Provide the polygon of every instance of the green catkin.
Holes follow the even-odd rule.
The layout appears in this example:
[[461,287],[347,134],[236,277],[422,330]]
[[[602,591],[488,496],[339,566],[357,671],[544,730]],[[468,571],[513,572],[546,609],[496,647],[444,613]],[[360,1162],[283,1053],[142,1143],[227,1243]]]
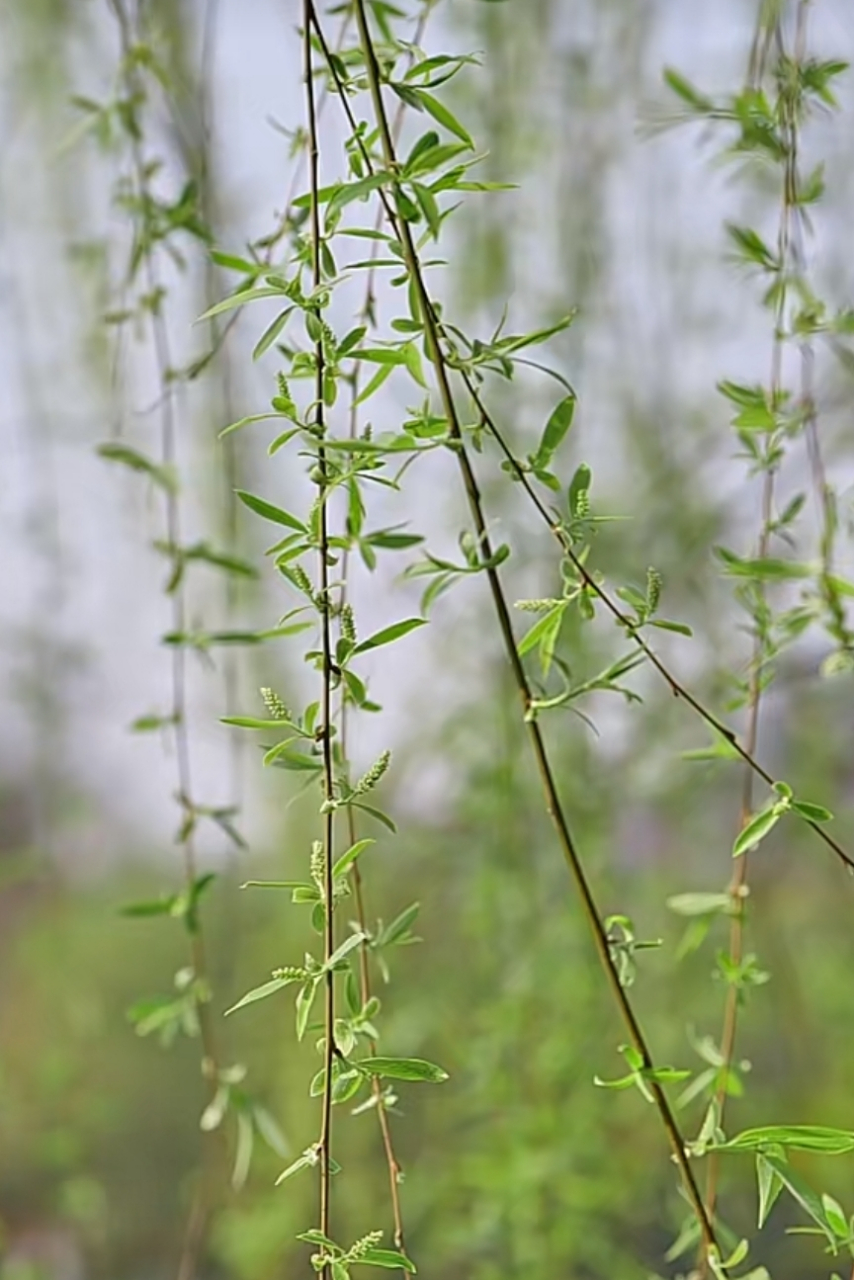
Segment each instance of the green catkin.
[[371,1250],[381,1243],[383,1235],[382,1231],[371,1231],[353,1245],[347,1252],[346,1257],[348,1263],[354,1263],[359,1261],[365,1257]]
[[363,795],[369,792],[377,785],[389,767],[392,752],[386,750],[379,756],[377,760],[356,784],[351,795],[356,796]]
[[324,882],[325,866],[324,848],[321,841],[315,840],[312,845],[310,864],[310,874],[315,883],[322,891]]
[[650,615],[654,614],[657,610],[659,605],[662,586],[662,577],[658,570],[650,566],[647,571],[647,587],[646,598],[647,608]]
[[308,972],[305,968],[296,966],[285,966],[274,970],[271,975],[273,979],[277,980],[300,981],[308,977]]
[[350,603],[346,603],[342,606],[340,620],[342,637],[350,643],[355,644],[357,640],[357,634],[353,607]]
[[312,599],[313,597],[313,587],[310,579],[306,571],[300,564],[297,563],[290,566],[290,575],[296,586]]
[[560,602],[553,598],[537,598],[516,601],[514,607],[521,611],[535,613],[543,613],[554,607]]
[[260,691],[262,699],[268,712],[273,719],[278,720],[290,720],[290,712],[278,694],[271,687],[263,687]]

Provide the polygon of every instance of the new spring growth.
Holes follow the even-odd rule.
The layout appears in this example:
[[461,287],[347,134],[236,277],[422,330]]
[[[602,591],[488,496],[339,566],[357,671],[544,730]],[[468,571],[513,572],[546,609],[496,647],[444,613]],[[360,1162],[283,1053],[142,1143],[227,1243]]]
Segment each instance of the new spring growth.
[[647,582],[646,599],[647,615],[650,616],[656,613],[659,604],[662,585],[662,577],[658,570],[651,567],[647,569]]
[[294,966],[285,966],[280,968],[273,970],[271,975],[272,979],[291,982],[296,981],[302,981],[310,976],[308,969],[304,967]]
[[377,1245],[382,1241],[383,1231],[372,1231],[367,1234],[361,1239],[353,1244],[345,1256],[347,1262],[354,1263],[362,1259]]
[[[383,1238],[383,1231],[372,1231],[356,1242],[345,1252],[329,1241],[329,1248],[324,1247],[322,1251],[312,1255],[311,1261],[315,1271],[319,1272],[332,1263],[332,1275],[348,1275],[349,1266],[365,1261],[373,1261],[372,1255]],[[415,1270],[410,1265],[408,1269]],[[389,1265],[385,1262],[380,1265]]]
[[354,645],[357,641],[357,634],[353,606],[349,603],[345,603],[341,609],[340,619],[341,633],[345,640]]
[[280,373],[277,375],[278,395],[277,399],[278,403],[274,402],[273,407],[295,421],[299,421],[299,416],[297,407],[292,397],[288,383],[284,374]]
[[352,797],[364,795],[374,789],[386,772],[390,764],[391,752],[387,750],[380,755],[376,761],[355,785],[351,793]]
[[312,599],[314,598],[313,587],[306,571],[298,562],[289,566],[289,575],[296,586],[306,595]]
[[515,602],[515,607],[521,611],[535,613],[544,613],[555,607],[557,601],[553,598],[537,598],[521,600]]
[[260,691],[262,699],[268,712],[273,719],[278,720],[290,720],[290,712],[278,694],[271,688],[267,687],[263,687]]
[[325,872],[325,860],[323,844],[318,840],[313,841],[310,860],[310,873],[313,880],[321,892],[323,893]]
[[338,798],[327,800],[321,807],[321,813],[327,813],[336,809],[341,805],[345,805],[357,798],[365,795],[376,787],[388,769],[391,758],[391,751],[385,750],[361,778],[351,789],[343,779],[337,783]]

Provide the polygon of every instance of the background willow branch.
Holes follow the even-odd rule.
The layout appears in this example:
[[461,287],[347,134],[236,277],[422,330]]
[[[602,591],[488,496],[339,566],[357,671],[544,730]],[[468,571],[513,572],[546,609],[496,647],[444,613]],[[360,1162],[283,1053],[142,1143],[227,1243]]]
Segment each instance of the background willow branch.
[[[208,1105],[213,1103],[221,1081],[217,1044],[210,1009],[211,992],[209,983],[204,932],[198,908],[198,898],[209,878],[199,878],[194,840],[198,808],[194,797],[188,717],[186,657],[183,641],[187,626],[181,509],[177,483],[177,449],[172,360],[168,330],[163,310],[165,294],[155,260],[154,198],[150,188],[152,166],[143,153],[144,132],[139,121],[147,96],[141,82],[143,34],[134,28],[121,0],[110,0],[120,32],[122,100],[132,160],[132,192],[128,203],[135,218],[129,275],[131,284],[140,265],[144,269],[152,339],[158,377],[162,467],[165,515],[165,548],[174,563],[168,589],[171,599],[173,642],[171,656],[171,713],[168,717],[175,751],[177,796],[183,814],[177,839],[182,851],[184,867],[184,917],[188,936],[191,966],[185,985],[192,1000],[202,1048],[201,1069],[206,1088]],[[206,1141],[203,1166],[189,1211],[178,1270],[178,1280],[191,1280],[195,1276],[211,1209],[212,1186],[208,1152],[216,1138]]]
[[[793,233],[801,196],[798,163],[799,103],[792,93],[780,89],[781,127],[785,137],[785,154],[781,176],[781,205],[777,241],[778,288],[774,313],[769,398],[772,405],[781,404],[784,394],[782,365],[789,290],[787,277],[793,266]],[[745,998],[745,982],[742,976],[746,906],[748,887],[749,850],[736,860],[728,891],[732,908],[727,959],[734,975],[727,987],[720,1043],[722,1065],[715,1100],[718,1124],[724,1127],[727,1099],[734,1062],[739,1009]],[[761,580],[754,585],[755,598],[747,604],[751,611],[754,634],[746,697],[747,711],[746,750],[753,757],[758,747],[762,697],[774,656],[770,633],[772,622],[765,584]],[[783,452],[769,441],[763,472],[760,505],[760,523],[755,555],[756,561],[765,561],[770,554],[775,525],[775,484]],[[798,0],[792,67],[796,75],[805,62],[807,4]],[[744,772],[739,823],[739,834],[749,825],[754,809],[754,772],[748,767]],[[706,1203],[711,1216],[716,1209],[719,1156],[712,1151],[707,1171]],[[776,74],[782,79],[787,57],[780,14],[773,17],[773,38],[780,67]],[[757,90],[769,71],[760,59],[755,65],[753,90]]]

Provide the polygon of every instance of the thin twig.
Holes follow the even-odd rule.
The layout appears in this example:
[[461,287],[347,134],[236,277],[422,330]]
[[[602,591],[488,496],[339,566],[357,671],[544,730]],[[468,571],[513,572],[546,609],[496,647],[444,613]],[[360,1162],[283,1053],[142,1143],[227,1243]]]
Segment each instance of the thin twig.
[[[686,704],[711,728],[726,740],[752,772],[773,788],[777,780],[764,768],[748,745],[740,740],[734,730],[723,722],[692,693],[674,674],[642,636],[633,622],[577,556],[559,517],[551,513],[535,490],[522,466],[510,448],[470,375],[462,370],[463,380],[480,416],[483,425],[487,427],[519,482],[556,539],[584,586],[592,592],[641,651],[669,688],[672,694]],[[804,820],[849,870],[854,871],[854,858],[816,822]]]
[[[387,1169],[393,1221],[393,1237],[396,1249],[405,1254],[405,1234],[400,1195],[401,1167],[395,1151],[382,1082],[378,1076],[372,1076],[371,1084]],[[363,1009],[372,996],[367,918],[363,877],[358,860],[353,865],[351,874],[359,929],[365,936],[359,954],[359,975],[361,1004]],[[375,319],[374,285],[376,266],[370,265],[360,316],[369,324]],[[349,436],[352,440],[357,435],[358,423],[359,366],[357,362],[350,390]],[[349,702],[343,690],[340,713],[340,743],[342,757],[345,763],[349,760]],[[349,572],[351,554],[349,545],[342,551],[340,576],[341,586],[339,605],[342,611],[348,600]],[[414,60],[414,50],[420,46],[431,7],[430,0],[426,0],[418,19],[413,38],[413,50],[410,54],[410,66]],[[398,105],[392,125],[392,135],[396,145],[401,133],[406,107],[402,100]],[[348,842],[351,847],[357,842],[358,835],[353,805],[347,807]],[[377,241],[371,241],[371,263],[378,254]],[[369,1052],[375,1057],[378,1050],[377,1042],[369,1040]],[[380,207],[375,227],[378,231],[383,221],[383,211]]]
[[[642,1067],[683,1179],[685,1191],[695,1213],[707,1249],[716,1248],[714,1228],[708,1218],[683,1139],[671,1107],[654,1073],[654,1063],[643,1033],[618,974],[605,929],[568,826],[538,722],[527,715],[533,697],[515,644],[508,606],[497,571],[492,566],[486,570],[499,627],[517,687],[547,806],[565,859],[578,889],[595,945],[631,1041],[641,1060]],[[441,399],[448,422],[481,553],[488,564],[492,554],[480,492],[465,445],[433,303],[424,284],[420,261],[408,224],[397,217],[386,198],[383,202],[400,243],[423,317],[428,354],[434,366]],[[381,76],[368,24],[364,0],[355,0],[355,9],[373,104],[386,164],[391,173],[398,167],[395,149],[382,96]],[[320,26],[312,0],[306,0],[316,31],[322,41]],[[354,128],[355,123],[339,81],[339,94]],[[330,70],[337,81],[336,69],[329,59]]]
[[[207,0],[205,9],[199,79],[200,141],[199,187],[202,215],[212,234],[217,218],[216,184],[213,173],[212,151],[213,71],[220,0]],[[223,475],[224,536],[227,550],[236,555],[239,545],[239,528],[237,490],[240,486],[238,447],[235,433],[228,432],[222,439]],[[229,734],[229,805],[240,808],[243,796],[242,766],[244,735],[233,728]],[[238,656],[229,646],[223,658],[224,703],[227,716],[236,715],[238,708],[240,666]],[[230,363],[226,355],[217,365],[220,397],[225,421],[231,423],[236,417]],[[236,574],[226,573],[224,586],[226,629],[233,628],[238,613],[240,596],[239,580]],[[205,263],[205,309],[209,310],[216,302],[216,267],[209,253]],[[218,352],[223,349],[225,337],[219,316],[210,319],[211,348]]]
[[[193,895],[197,877],[197,862],[194,838],[195,812],[188,720],[186,653],[180,639],[186,628],[186,599],[182,574],[172,593],[172,628],[179,640],[172,647],[171,724],[176,757],[178,797],[185,815],[180,840],[183,855],[187,895]],[[171,471],[175,466],[177,450],[177,427],[169,374],[172,368],[169,333],[161,307],[155,302],[160,294],[160,283],[151,243],[147,241],[148,227],[142,228],[147,240],[142,253],[149,295],[153,300],[151,324],[157,374],[163,393],[160,400],[161,458],[163,466]],[[218,1055],[210,1008],[210,997],[204,933],[198,916],[189,932],[191,961],[194,979],[194,999],[202,1048],[201,1070],[212,1099],[218,1084]],[[191,1280],[196,1271],[208,1214],[207,1194],[199,1187],[196,1191],[178,1269],[178,1280]],[[123,69],[128,89],[134,97],[140,94],[133,59],[135,35],[122,0],[110,0],[119,27]],[[177,490],[170,486],[165,493],[166,544],[174,556],[181,553],[181,506]],[[135,186],[143,217],[147,219],[148,182],[141,141],[136,130],[131,132],[131,148]]]
[[[318,438],[319,502],[319,589],[317,602],[321,619],[322,643],[322,682],[320,734],[323,760],[324,826],[323,856],[325,995],[324,1081],[321,1132],[319,1143],[320,1169],[320,1231],[327,1237],[331,1236],[332,1112],[332,1072],[335,1055],[335,1019],[334,974],[329,963],[334,951],[334,886],[333,879],[334,801],[334,777],[332,747],[332,652],[328,525],[328,464],[324,440],[325,424],[324,401],[324,359],[322,334],[318,333],[315,345],[316,368],[314,422]],[[319,200],[319,148],[312,62],[310,0],[304,0],[304,68],[309,136],[310,219],[313,286],[317,290],[322,282]],[[328,1280],[330,1269],[328,1261],[321,1274]]]
[[[785,110],[786,156],[783,177],[782,203],[777,242],[777,260],[783,283],[775,308],[770,385],[771,402],[776,405],[782,392],[782,366],[788,292],[786,285],[787,273],[798,251],[795,238],[799,206],[798,127],[796,108],[790,102]],[[718,1122],[723,1129],[730,1074],[734,1060],[741,990],[732,982],[727,989],[720,1046],[722,1064],[715,1099]],[[749,857],[746,852],[737,861],[728,890],[731,906],[729,960],[737,969],[743,958],[746,901],[748,890]],[[764,624],[757,622],[751,659],[748,698],[747,749],[752,755],[757,749],[765,662]],[[777,465],[766,469],[762,487],[760,532],[757,547],[757,559],[768,557],[772,532],[774,494]],[[711,1217],[715,1214],[719,1171],[719,1154],[712,1150],[707,1167],[706,1205]],[[799,0],[796,23],[795,60],[799,66],[805,55],[808,0]],[[753,807],[753,772],[745,769],[740,815],[741,829],[751,819]],[[808,451],[813,454],[814,468],[821,466],[817,435],[811,440],[810,419],[805,423]],[[779,16],[772,36],[777,39],[781,58],[785,53]],[[765,611],[766,593],[761,583],[756,586],[758,611]],[[804,356],[804,377],[811,368],[809,360]]]

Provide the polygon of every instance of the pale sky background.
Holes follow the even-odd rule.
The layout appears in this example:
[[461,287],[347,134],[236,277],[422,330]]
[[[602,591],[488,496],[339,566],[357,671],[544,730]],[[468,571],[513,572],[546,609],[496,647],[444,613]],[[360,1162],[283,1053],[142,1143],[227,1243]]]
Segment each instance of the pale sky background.
[[[71,110],[49,126],[12,90],[23,50],[8,38],[0,12],[0,446],[0,533],[4,550],[0,614],[0,768],[9,781],[36,776],[35,818],[57,776],[88,797],[64,832],[57,853],[69,865],[99,866],[121,851],[122,831],[134,830],[139,844],[168,845],[175,818],[173,764],[156,735],[129,735],[132,718],[168,705],[168,653],[156,643],[169,624],[160,591],[164,566],[148,547],[160,524],[159,505],[144,483],[97,458],[93,446],[110,436],[116,409],[85,357],[91,338],[91,287],[68,252],[85,227],[92,238],[117,227],[109,208],[105,168],[90,149],[57,155]],[[747,281],[722,274],[723,219],[748,220],[744,191],[699,143],[693,127],[649,139],[639,127],[653,101],[664,102],[660,68],[671,63],[709,92],[732,90],[742,75],[753,7],[742,0],[657,0],[630,84],[610,85],[608,66],[601,68],[605,237],[609,261],[596,297],[579,322],[578,369],[567,370],[582,398],[574,445],[608,483],[624,482],[618,433],[628,399],[643,408],[665,388],[670,403],[714,410],[720,422],[719,448],[703,460],[707,474],[737,499],[745,484],[742,464],[732,465],[725,406],[714,399],[713,385],[720,376],[756,382],[766,374],[768,327]],[[269,228],[291,178],[285,140],[268,121],[291,126],[304,110],[293,0],[220,0],[214,76],[214,135],[218,167],[228,175],[225,248],[235,250]],[[553,164],[553,148],[591,145],[556,100],[544,113],[548,133],[516,192],[499,196],[515,223],[534,211],[540,222],[518,239],[511,328],[537,323],[557,306],[549,235],[563,215],[557,182],[572,176],[573,153]],[[394,702],[388,716],[365,727],[356,751],[366,761],[387,744],[405,746],[454,694],[453,680],[441,674],[443,638],[426,629],[370,664],[376,692]],[[817,275],[839,306],[854,302],[849,246],[853,87],[851,75],[838,82],[846,113],[810,130],[806,151],[828,156],[831,186],[813,249]],[[200,801],[223,799],[226,750],[220,681],[193,665],[193,744]],[[250,347],[266,321],[261,311],[242,321],[234,347],[237,415],[263,410],[274,388],[275,358],[251,368]],[[74,46],[75,89],[104,98],[113,31],[92,0],[84,8],[92,23]],[[850,57],[854,48],[854,9],[847,0],[814,3],[812,45],[827,55]],[[422,531],[436,531],[456,498],[448,461],[429,462],[431,481],[402,515]],[[454,0],[433,15],[425,44],[429,51],[470,47],[466,27],[479,0]],[[607,14],[596,7],[566,3],[566,49],[596,59]],[[362,613],[363,632],[417,609],[418,592],[399,593],[390,577],[406,560],[385,560],[387,582]],[[122,413],[128,441],[142,443],[155,424],[143,411],[156,397],[146,359],[136,352],[132,408]],[[259,794],[273,795],[280,775],[260,781],[251,743],[245,753],[250,792],[246,823],[251,833],[260,822]],[[256,469],[255,488],[275,501],[293,491],[285,458]],[[186,294],[170,321],[175,347],[187,357],[201,342]],[[226,422],[195,388],[178,403],[210,437]],[[476,585],[456,588],[442,616],[460,620],[462,643]],[[215,613],[220,580],[202,569],[194,578],[193,599]],[[439,761],[422,779],[421,802],[439,806],[446,781]],[[387,395],[370,416],[394,418],[415,401],[398,392]],[[289,598],[276,586],[255,621],[270,626]],[[329,156],[340,133],[333,102],[325,116]],[[210,460],[185,451],[181,464],[199,474]],[[203,512],[188,511],[188,541],[201,532]],[[538,88],[544,95],[559,63],[553,59]],[[465,679],[477,678],[478,661],[467,655]],[[507,7],[524,20],[525,0],[508,0]],[[257,539],[257,524],[247,517],[244,527]],[[256,428],[260,454],[269,434]],[[694,658],[676,649],[688,670]],[[31,714],[36,694],[44,712]],[[843,493],[851,477],[836,476]]]

